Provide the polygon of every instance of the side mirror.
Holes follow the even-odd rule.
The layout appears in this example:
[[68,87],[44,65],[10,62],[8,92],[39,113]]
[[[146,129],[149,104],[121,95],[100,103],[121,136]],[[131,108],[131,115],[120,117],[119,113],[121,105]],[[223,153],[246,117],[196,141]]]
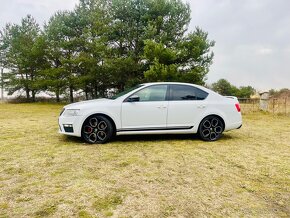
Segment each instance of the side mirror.
[[140,101],[140,97],[136,95],[134,95],[128,98],[128,102],[139,102]]

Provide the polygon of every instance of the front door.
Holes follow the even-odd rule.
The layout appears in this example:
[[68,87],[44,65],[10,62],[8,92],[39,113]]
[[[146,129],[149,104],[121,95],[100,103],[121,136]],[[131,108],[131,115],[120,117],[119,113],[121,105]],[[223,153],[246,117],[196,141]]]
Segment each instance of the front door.
[[146,87],[138,91],[132,95],[138,101],[129,102],[131,101],[125,100],[122,104],[122,130],[124,131],[128,130],[129,131],[155,130],[162,129],[166,128],[167,114],[168,106],[168,102],[166,98],[167,94],[167,90],[168,86],[166,85],[151,85],[153,86]]

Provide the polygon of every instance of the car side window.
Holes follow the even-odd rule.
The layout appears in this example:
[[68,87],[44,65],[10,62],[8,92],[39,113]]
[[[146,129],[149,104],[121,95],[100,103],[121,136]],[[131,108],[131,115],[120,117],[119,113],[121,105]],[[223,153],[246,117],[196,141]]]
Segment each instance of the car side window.
[[166,100],[167,86],[168,85],[155,85],[143,89],[135,93],[134,95],[136,95],[140,98],[140,102],[151,101],[164,101]]
[[171,85],[170,92],[170,100],[176,101],[195,100],[204,100],[208,95],[208,93],[202,90],[192,86],[184,85]]

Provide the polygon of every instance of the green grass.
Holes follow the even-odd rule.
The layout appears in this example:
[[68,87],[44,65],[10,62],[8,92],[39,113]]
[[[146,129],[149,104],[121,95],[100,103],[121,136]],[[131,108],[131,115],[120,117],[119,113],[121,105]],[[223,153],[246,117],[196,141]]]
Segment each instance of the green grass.
[[276,116],[260,113],[248,114],[244,116],[244,125],[242,129],[225,133],[221,140],[211,143],[203,142],[191,135],[159,136],[133,136],[119,137],[112,142],[104,145],[86,145],[80,139],[62,136],[57,133],[58,128],[57,119],[62,106],[49,104],[0,104],[0,217],[157,217],[197,217],[206,216],[223,217],[227,216],[236,217],[290,217],[290,117]]

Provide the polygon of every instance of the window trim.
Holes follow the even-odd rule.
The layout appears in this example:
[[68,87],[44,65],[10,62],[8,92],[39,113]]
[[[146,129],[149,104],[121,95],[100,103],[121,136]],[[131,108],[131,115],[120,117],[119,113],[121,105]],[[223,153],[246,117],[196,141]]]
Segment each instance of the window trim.
[[[166,84],[155,84],[147,86],[146,86],[136,91],[132,94],[130,95],[126,98],[125,99],[123,102],[123,103],[127,102],[132,103],[128,101],[130,97],[134,95],[138,92],[144,89],[149,88],[155,86],[166,86],[166,91],[165,100],[161,101],[163,102],[168,101],[170,93],[169,94],[170,87],[169,89],[170,85]],[[133,103],[153,102],[161,102],[159,101],[138,101],[136,102]]]
[[[197,87],[189,85],[183,84],[170,84],[168,90],[168,101],[178,101],[178,102],[182,101],[186,102],[197,101],[202,101],[206,100],[209,94],[209,93]],[[192,100],[174,100],[172,95],[172,91],[171,91],[173,88],[173,86],[177,86],[190,87],[201,91],[206,93],[208,95],[203,99],[199,99],[201,100],[196,99]]]

